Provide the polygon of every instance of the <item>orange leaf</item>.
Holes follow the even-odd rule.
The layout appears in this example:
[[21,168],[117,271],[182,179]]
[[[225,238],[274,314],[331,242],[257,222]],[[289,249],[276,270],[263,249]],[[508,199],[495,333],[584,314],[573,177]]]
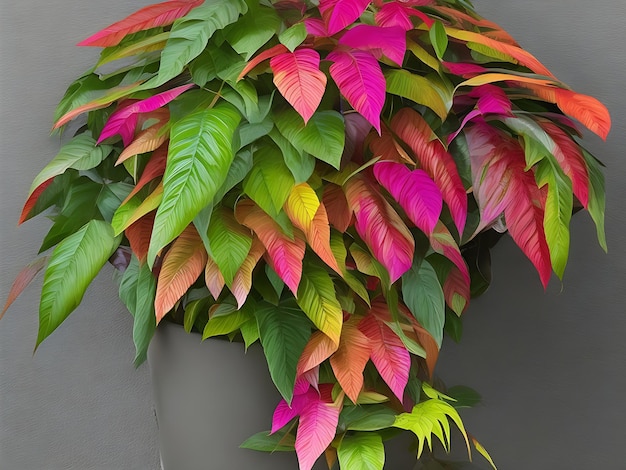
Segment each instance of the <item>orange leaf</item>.
[[356,321],[349,321],[344,323],[338,349],[330,358],[331,367],[340,385],[348,397],[355,403],[363,387],[363,371],[370,357],[371,350],[369,340],[356,326]]
[[116,162],[117,166],[126,160],[136,155],[152,151],[160,147],[168,138],[167,133],[160,133],[161,129],[167,124],[167,121],[160,121],[160,122],[140,132],[129,146],[124,149]]
[[245,302],[252,286],[252,274],[255,267],[260,259],[266,251],[266,250],[261,241],[256,236],[253,240],[252,245],[248,254],[241,266],[235,275],[230,290],[235,297],[238,303],[238,308],[241,308]]
[[400,304],[399,307],[405,318],[409,320],[419,343],[426,352],[426,356],[425,360],[428,369],[429,375],[432,378],[439,354],[439,347],[437,343],[430,333],[424,328],[418,322],[406,306]]
[[297,365],[297,375],[299,376],[312,369],[318,366],[325,360],[331,356],[337,349],[337,344],[330,338],[321,331],[315,331],[312,335],[304,349]]
[[30,283],[34,279],[38,272],[42,270],[46,266],[48,258],[46,256],[35,260],[22,269],[15,279],[10,291],[3,309],[0,313],[0,319],[2,318],[10,306]]
[[284,53],[289,51],[287,47],[282,44],[277,44],[269,49],[265,50],[248,62],[240,74],[237,79],[239,81],[246,75],[255,67],[262,62],[275,56],[279,54]]
[[127,227],[124,232],[129,241],[131,249],[142,265],[145,261],[147,256],[156,211],[151,211]]
[[164,174],[166,166],[168,149],[167,145],[162,145],[154,151],[143,171],[141,176],[133,189],[122,203],[122,205],[127,202],[139,191],[147,184],[155,178]]
[[372,132],[368,137],[368,145],[374,157],[380,157],[380,160],[385,161],[392,161],[400,163],[406,163],[411,165],[415,165],[415,162],[394,138],[392,134],[386,126],[382,126],[382,131],[380,136]]
[[225,281],[222,274],[217,265],[211,257],[208,257],[207,262],[205,268],[205,282],[209,291],[215,300],[217,300],[221,293],[225,285]]
[[190,224],[174,242],[164,258],[158,280],[155,301],[155,311],[157,324],[169,312],[197,279],[204,270],[208,260],[208,256],[201,238],[194,227]]

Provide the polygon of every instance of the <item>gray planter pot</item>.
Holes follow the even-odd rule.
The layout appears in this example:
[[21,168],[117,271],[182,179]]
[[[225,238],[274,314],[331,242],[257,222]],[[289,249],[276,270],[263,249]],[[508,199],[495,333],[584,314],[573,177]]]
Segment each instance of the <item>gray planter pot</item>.
[[[187,334],[181,326],[164,322],[158,328],[148,353],[159,432],[162,470],[298,470],[295,453],[281,452],[270,454],[238,448],[240,444],[253,434],[270,428],[273,410],[280,398],[270,378],[266,362],[259,344],[254,344],[245,355],[243,344],[214,339],[201,342],[199,334]],[[412,470],[416,461],[408,450],[408,442],[405,438],[386,442],[386,469],[401,470]],[[328,469],[322,456],[315,466],[315,470]]]

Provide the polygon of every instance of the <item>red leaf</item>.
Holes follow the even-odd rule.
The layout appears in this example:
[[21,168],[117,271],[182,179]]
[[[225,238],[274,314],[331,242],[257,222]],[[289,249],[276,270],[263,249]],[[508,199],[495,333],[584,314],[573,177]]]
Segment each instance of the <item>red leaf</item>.
[[249,61],[239,75],[237,79],[239,81],[246,75],[255,67],[262,62],[275,56],[279,54],[285,53],[289,51],[287,47],[282,44],[277,44],[269,49],[265,50]]
[[205,268],[208,258],[204,245],[196,229],[190,224],[173,243],[171,247],[164,257],[162,266],[159,274],[155,299],[155,312],[157,324],[175,305],[197,279]]
[[384,27],[359,24],[346,32],[339,40],[339,44],[351,47],[352,48],[370,51],[375,57],[379,59],[384,55],[401,67],[406,50],[406,33],[402,28],[394,26]]
[[131,249],[142,265],[145,261],[147,256],[156,211],[151,211],[126,228],[124,232],[129,241]]
[[11,287],[5,304],[2,311],[0,313],[0,320],[11,305],[32,281],[38,273],[40,271],[46,266],[48,258],[46,257],[42,257],[35,260],[23,268],[16,277]]
[[155,150],[151,156],[134,188],[129,194],[121,205],[123,205],[147,184],[154,179],[164,174],[167,161],[168,145],[160,145],[162,146]]
[[435,137],[431,129],[423,118],[415,110],[408,108],[402,108],[394,117],[391,123],[391,128],[401,140],[409,146],[423,169],[430,175],[441,191],[443,199],[449,208],[458,231],[462,235],[467,215],[467,197],[464,187],[453,158]]
[[327,80],[325,74],[319,69],[320,61],[319,53],[313,49],[301,48],[291,52],[286,52],[275,56],[269,61],[274,75],[274,83],[280,92],[302,117],[305,123],[311,118],[319,105],[324,94]]
[[34,191],[32,191],[24,205],[19,219],[17,224],[21,224],[30,218],[29,215],[32,210],[35,206],[38,200],[41,195],[53,181],[55,177],[52,177],[38,186]]
[[341,93],[355,110],[368,120],[380,134],[380,114],[385,101],[386,82],[378,61],[369,51],[355,50],[348,51],[336,50],[327,55],[327,60],[334,62],[330,67],[330,73]]
[[392,161],[400,163],[406,163],[412,165],[416,163],[407,153],[397,141],[393,135],[386,126],[382,126],[382,131],[380,135],[370,133],[367,140],[367,143],[374,157],[380,157],[381,160]]
[[109,26],[101,31],[78,43],[78,46],[89,46],[110,47],[119,44],[126,35],[140,31],[160,26],[165,26],[171,24],[177,19],[184,16],[192,9],[202,4],[204,0],[174,0],[153,5],[147,6],[137,11],[126,18]]
[[374,256],[389,272],[392,284],[412,267],[414,252],[414,238],[400,217],[369,180],[359,174],[347,181],[344,189],[349,204],[354,212],[356,220],[355,226],[358,233],[370,249]]
[[327,26],[327,31],[328,35],[333,35],[342,30],[347,26],[353,23],[365,10],[370,3],[370,0],[320,0],[319,5],[319,9]]

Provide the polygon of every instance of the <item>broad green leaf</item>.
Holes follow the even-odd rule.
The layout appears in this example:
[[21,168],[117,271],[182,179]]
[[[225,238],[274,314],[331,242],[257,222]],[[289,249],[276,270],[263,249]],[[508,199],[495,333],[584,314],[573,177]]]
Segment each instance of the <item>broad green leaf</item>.
[[293,25],[279,34],[278,38],[280,42],[288,48],[291,53],[306,39],[307,33],[306,27],[304,22],[300,22]]
[[441,87],[436,87],[433,81],[426,77],[401,69],[390,69],[385,72],[386,86],[387,92],[396,95],[409,99],[417,103],[431,108],[442,120],[446,119],[452,103],[452,94],[443,99],[441,94],[448,92]]
[[260,336],[258,324],[255,317],[240,325],[240,331],[244,340],[245,346],[246,352],[250,346],[258,340],[259,340]]
[[275,452],[280,451],[293,452],[295,447],[295,437],[286,430],[281,430],[270,435],[270,431],[265,431],[257,433],[249,438],[240,445],[240,448],[266,452]]
[[246,123],[240,126],[238,129],[239,146],[242,148],[256,141],[262,137],[269,134],[269,132],[273,129],[274,125],[270,118],[255,124],[250,123]]
[[122,203],[133,189],[134,186],[128,183],[122,182],[118,182],[103,185],[96,201],[96,205],[100,213],[104,219],[109,222],[111,221],[115,213]]
[[226,303],[215,306],[217,307],[210,310],[210,318],[206,325],[202,336],[203,340],[214,336],[230,334],[238,329],[246,322],[254,318],[253,313],[250,308],[237,309],[237,306]]
[[570,235],[569,226],[572,214],[573,202],[572,186],[571,181],[563,172],[551,154],[549,157],[539,162],[535,176],[538,187],[548,186],[547,196],[545,204],[544,223],[545,234],[549,249],[552,267],[556,274],[562,279],[568,258],[570,242]]
[[67,169],[72,168],[78,170],[87,170],[95,167],[101,163],[112,151],[112,146],[108,145],[96,145],[96,141],[86,132],[75,137],[61,148],[59,152],[46,166],[37,176],[32,183],[29,195],[33,193],[40,185],[51,178],[64,173]]
[[285,164],[279,148],[267,141],[263,146],[259,147],[257,151],[253,153],[253,164],[252,168],[246,177],[243,184],[243,188],[247,195],[253,200],[267,213],[272,217],[276,217],[282,208],[289,195],[294,184],[294,181],[291,173]]
[[146,360],[148,347],[156,329],[156,324],[153,301],[156,290],[156,279],[146,264],[141,264],[137,258],[133,256],[130,263],[122,277],[119,289],[120,298],[134,318],[133,329],[133,339],[136,351],[135,364],[137,367]]
[[338,169],[340,164],[345,142],[345,129],[343,117],[337,111],[326,111],[316,112],[305,126],[302,118],[294,109],[289,109],[275,116],[276,125],[284,137],[300,152],[306,152]]
[[367,433],[357,433],[344,436],[338,448],[338,459],[342,470],[383,470],[385,459],[385,451],[381,436],[377,433],[369,432]]
[[68,170],[63,173],[40,185],[28,198],[23,207],[18,223],[18,225],[41,213],[52,206],[62,206],[68,191],[75,180],[79,178],[79,173],[75,170]]
[[176,20],[172,26],[168,40],[162,52],[158,76],[151,82],[150,87],[156,87],[179,75],[188,63],[200,54],[205,48],[209,39],[215,32],[238,20],[239,15],[247,11],[247,4],[242,0],[213,0],[194,9],[184,17]]
[[234,25],[229,28],[225,34],[227,40],[236,52],[244,56],[246,61],[274,35],[281,24],[281,20],[273,7],[258,6],[258,2],[252,2],[253,6],[250,6],[247,13]]
[[175,123],[171,130],[167,167],[163,179],[163,198],[156,215],[148,257],[148,262],[151,266],[159,251],[181,233],[184,229],[204,207],[211,203],[215,195],[225,181],[234,156],[232,145],[233,136],[241,116],[231,105],[221,104],[215,107],[192,114]]
[[440,348],[443,337],[443,329],[445,321],[445,302],[443,290],[440,284],[434,269],[427,260],[422,260],[421,263],[415,263],[409,271],[402,276],[402,290],[403,298],[405,303],[419,323],[430,333]]
[[278,390],[286,401],[290,403],[293,396],[298,361],[308,341],[311,331],[311,324],[299,308],[283,304],[276,306],[262,302],[256,309],[255,314],[259,327],[260,337],[272,379]]
[[588,210],[596,226],[597,236],[599,243],[606,253],[607,247],[604,225],[605,209],[605,178],[600,167],[602,164],[592,155],[583,149],[583,154],[589,175],[589,197]]
[[226,179],[214,197],[213,204],[216,205],[220,203],[224,197],[224,195],[244,179],[251,169],[253,160],[252,157],[252,152],[248,150],[241,150],[236,154],[227,174]]
[[284,161],[294,177],[296,184],[308,181],[314,170],[315,164],[315,158],[314,158],[306,152],[297,150],[278,130],[272,129],[268,136],[276,143],[282,152]]
[[45,274],[40,300],[39,315],[39,329],[36,347],[58,327],[79,304],[87,288],[119,244],[120,239],[114,236],[112,227],[104,221],[92,220],[75,233],[60,242],[51,254]]
[[441,21],[437,20],[431,27],[429,31],[429,38],[437,56],[441,61],[446,51],[448,44],[448,37],[445,29]]
[[298,290],[297,303],[316,326],[320,330],[327,336],[332,339],[334,343],[338,345],[341,333],[343,321],[343,312],[336,295],[334,285],[331,277],[325,269],[315,264],[308,264],[303,271],[303,275]]
[[214,209],[208,228],[207,236],[211,250],[210,255],[218,266],[222,274],[227,285],[231,286],[234,277],[237,272],[246,258],[252,245],[252,238],[250,234],[250,230],[237,223],[231,210],[222,207]]
[[343,424],[346,430],[353,431],[375,431],[391,427],[394,423],[396,414],[392,409],[385,406],[377,405],[371,406],[346,406],[342,411],[340,418],[340,425]]

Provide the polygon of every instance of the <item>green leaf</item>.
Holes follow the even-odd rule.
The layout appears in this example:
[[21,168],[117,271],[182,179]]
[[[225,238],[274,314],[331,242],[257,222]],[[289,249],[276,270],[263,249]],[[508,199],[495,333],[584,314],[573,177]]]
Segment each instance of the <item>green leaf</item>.
[[29,194],[47,180],[63,173],[70,168],[78,170],[87,170],[95,167],[101,163],[111,152],[113,147],[109,145],[103,145],[97,146],[95,140],[86,132],[75,137],[62,147],[59,152],[44,168],[33,181]]
[[241,325],[240,328],[241,333],[244,340],[246,351],[254,343],[260,338],[258,324],[256,318],[252,318]]
[[445,303],[444,294],[434,269],[427,260],[422,260],[421,263],[414,263],[411,269],[402,276],[402,290],[403,298],[405,303],[419,323],[428,331],[435,340],[440,348],[443,337],[443,329],[445,321]]
[[382,470],[385,462],[385,451],[381,436],[376,433],[370,432],[368,433],[357,433],[344,436],[337,450],[340,466],[342,470]]
[[446,393],[456,401],[451,404],[455,408],[470,408],[475,406],[481,402],[481,398],[480,394],[470,387],[460,385],[448,388]]
[[550,155],[538,163],[535,175],[538,187],[548,186],[544,217],[544,227],[546,239],[549,249],[552,267],[555,273],[562,279],[568,259],[570,240],[569,226],[572,214],[573,202],[572,184],[570,179],[565,175],[554,158]]
[[291,172],[294,178],[296,184],[308,181],[314,170],[315,166],[315,158],[303,151],[298,151],[278,130],[274,129],[269,134],[270,138],[276,143],[282,152],[284,161]]
[[183,322],[184,329],[187,333],[191,333],[192,330],[198,319],[200,314],[204,313],[206,317],[205,321],[208,320],[208,310],[213,301],[208,297],[204,297],[199,299],[189,302],[185,307]]
[[293,25],[284,31],[279,34],[278,38],[280,42],[288,48],[291,53],[306,39],[307,34],[306,27],[304,22],[300,22]]
[[210,337],[229,334],[239,329],[241,325],[254,318],[250,307],[245,306],[238,310],[236,305],[232,305],[228,303],[223,303],[210,311],[210,317],[205,327],[202,339],[204,340]]
[[345,142],[345,127],[343,117],[337,112],[332,110],[317,112],[313,115],[306,125],[300,115],[294,109],[289,109],[275,116],[275,123],[282,134],[299,152],[306,152],[338,169],[340,164]]
[[266,452],[273,452],[280,451],[293,452],[295,448],[295,437],[286,430],[281,430],[271,435],[269,430],[257,433],[249,438],[240,445],[240,448]]
[[[426,106],[432,109],[442,120],[446,119],[452,103],[452,94],[443,89],[443,87],[436,87],[433,81],[426,77],[412,73],[406,70],[400,69],[390,69],[385,72],[386,86],[386,92],[409,99],[416,103]],[[442,98],[442,94],[446,94],[446,99]]]
[[601,168],[601,163],[592,155],[583,149],[583,154],[586,163],[589,176],[589,195],[588,210],[596,226],[598,242],[605,252],[608,250],[607,245],[604,226],[605,208],[605,180]]
[[340,425],[342,422],[346,430],[353,431],[375,431],[391,427],[395,421],[396,413],[391,409],[385,406],[374,405],[372,406],[345,406],[340,417]]
[[226,39],[234,49],[248,61],[253,54],[266,43],[269,39],[273,37],[281,24],[281,20],[273,7],[257,6],[259,2],[252,2],[256,4],[254,9],[251,5],[246,14],[234,25],[230,27],[226,33]]
[[194,9],[183,17],[175,21],[171,28],[170,35],[162,52],[160,66],[157,77],[145,85],[151,87],[156,87],[179,75],[188,63],[199,55],[205,48],[209,39],[215,32],[238,20],[239,15],[247,11],[247,4],[242,0],[213,0]]
[[213,108],[201,111],[184,118],[173,125],[171,132],[167,167],[163,179],[163,198],[156,215],[148,256],[148,264],[152,264],[158,252],[182,232],[185,228],[204,207],[211,203],[215,195],[225,181],[234,156],[232,145],[233,136],[240,120],[240,115],[232,106],[224,103]]
[[214,205],[218,205],[222,200],[224,198],[225,194],[242,181],[252,168],[252,152],[246,149],[238,152],[235,157],[229,169],[225,181],[216,194],[213,201]]
[[246,177],[243,184],[243,188],[246,193],[253,200],[268,214],[273,217],[277,216],[288,197],[294,184],[294,181],[291,173],[285,164],[283,158],[279,149],[270,142],[266,142],[263,146],[259,147],[257,151],[253,153],[253,164],[252,168]]
[[446,31],[444,26],[441,21],[437,20],[431,27],[429,31],[429,37],[432,45],[438,58],[442,60],[447,48],[448,44],[448,39]]
[[133,331],[133,339],[136,351],[135,366],[138,366],[146,360],[148,347],[156,329],[156,321],[154,307],[154,298],[156,291],[156,279],[146,264],[140,265],[139,261],[134,255],[122,277],[119,289],[120,298],[134,318]]
[[264,302],[259,304],[255,312],[259,328],[261,343],[263,347],[272,380],[285,400],[290,403],[293,396],[298,361],[309,339],[311,332],[310,323],[300,309],[284,304],[276,306]]
[[142,57],[147,53],[153,51],[157,51],[163,48],[169,36],[169,32],[163,32],[163,28],[149,28],[151,29],[141,31],[127,35],[118,45],[111,47],[107,47],[102,51],[96,67],[100,67],[105,64],[119,59],[135,55]]
[[104,219],[109,222],[111,221],[115,213],[122,203],[135,186],[122,182],[118,182],[103,185],[96,201],[96,205],[100,213]]
[[51,254],[45,274],[40,300],[39,315],[39,329],[36,347],[58,327],[79,304],[87,288],[119,244],[120,239],[114,236],[112,227],[107,222],[92,220],[75,233],[60,242]]
[[269,118],[256,124],[248,123],[241,125],[238,129],[238,135],[240,143],[240,149],[256,141],[270,132],[274,128],[274,124]]

